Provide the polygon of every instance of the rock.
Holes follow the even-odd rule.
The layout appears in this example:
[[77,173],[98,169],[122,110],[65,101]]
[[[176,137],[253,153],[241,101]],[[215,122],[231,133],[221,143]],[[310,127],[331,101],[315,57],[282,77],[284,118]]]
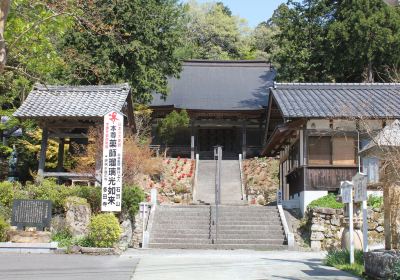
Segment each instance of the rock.
[[318,224],[313,224],[311,227],[311,231],[319,232],[323,232],[325,229],[324,225]]
[[81,247],[77,245],[74,245],[68,248],[68,252],[73,254],[77,254],[81,253]]
[[336,209],[328,208],[320,207],[318,207],[314,209],[317,212],[323,214],[327,214],[331,215],[336,214]]
[[312,232],[311,235],[310,240],[313,241],[320,241],[324,239],[324,234],[321,232]]
[[334,233],[333,235],[332,231],[329,231],[325,233],[325,237],[330,239],[328,240],[331,241],[333,242],[334,241],[330,238],[334,237]]
[[82,237],[88,234],[88,226],[90,222],[91,215],[91,211],[90,206],[85,199],[72,197],[68,197],[66,201],[65,206],[66,214],[65,221],[66,227],[69,231],[73,237]]
[[378,225],[378,223],[376,222],[368,222],[368,230],[375,230],[375,229]]
[[365,269],[365,273],[369,276],[374,279],[395,279],[395,275],[393,275],[394,271],[394,265],[400,261],[400,255],[399,251],[389,250],[391,251],[383,250],[375,250],[377,251],[372,251],[364,253]]
[[129,246],[131,244],[133,233],[132,226],[132,222],[128,219],[126,220],[124,220],[120,225],[122,230],[119,241],[118,246],[122,250],[126,250]]
[[340,218],[336,217],[338,216],[333,215],[330,221],[331,225],[339,226],[341,225]]
[[323,223],[323,219],[322,219],[318,217],[314,217],[311,219],[311,223],[314,224],[316,224]]
[[382,212],[382,209],[380,208],[373,208],[374,213],[375,212],[379,212],[378,213]]
[[375,230],[379,233],[383,232],[384,231],[384,227],[380,226],[376,227]]
[[7,233],[8,240],[15,243],[47,243],[51,242],[51,232],[39,231],[33,231],[13,230],[9,230]]
[[311,241],[311,249],[314,251],[320,251],[321,249],[321,242],[319,241]]
[[343,215],[344,211],[343,209],[336,209],[336,214],[339,215]]
[[382,216],[381,218],[377,220],[377,223],[381,226],[385,225],[384,224],[384,219]]
[[67,230],[65,221],[65,217],[61,215],[56,215],[52,217],[50,231],[52,232],[50,233],[55,233],[62,232],[66,230]]

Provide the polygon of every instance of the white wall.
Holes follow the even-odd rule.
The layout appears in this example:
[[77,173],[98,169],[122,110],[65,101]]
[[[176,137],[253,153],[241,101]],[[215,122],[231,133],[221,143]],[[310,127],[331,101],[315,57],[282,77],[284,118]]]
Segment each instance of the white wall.
[[308,204],[315,200],[328,194],[328,191],[322,190],[318,190],[314,191],[306,191],[300,192],[300,210],[303,216],[306,211]]

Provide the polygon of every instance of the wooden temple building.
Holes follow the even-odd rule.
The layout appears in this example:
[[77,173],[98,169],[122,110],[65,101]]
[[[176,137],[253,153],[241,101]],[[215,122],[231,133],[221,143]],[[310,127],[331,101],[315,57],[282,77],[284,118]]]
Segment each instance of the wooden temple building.
[[153,144],[163,146],[162,140],[158,137],[156,128],[158,121],[172,111],[186,109],[191,119],[190,127],[178,134],[168,148],[172,155],[190,156],[191,146],[203,159],[212,157],[213,147],[217,145],[223,146],[223,157],[236,159],[240,153],[245,157],[259,156],[262,150],[266,120],[266,110],[268,99],[268,89],[273,86],[275,72],[271,65],[263,61],[225,61],[191,60],[183,63],[183,69],[179,78],[172,78],[168,80],[169,93],[165,100],[155,94],[151,106],[153,113]]
[[[283,200],[290,201],[304,213],[308,204],[313,200],[325,195],[329,192],[338,192],[340,181],[349,180],[359,171],[367,173],[371,189],[379,180],[379,160],[373,156],[360,156],[359,151],[363,149],[380,130],[400,117],[400,84],[359,84],[317,83],[276,83],[269,91],[269,99],[267,113],[266,140],[263,150],[263,155],[271,157],[278,157],[280,161],[280,188],[283,192]],[[280,119],[280,124],[276,125],[276,119]]]

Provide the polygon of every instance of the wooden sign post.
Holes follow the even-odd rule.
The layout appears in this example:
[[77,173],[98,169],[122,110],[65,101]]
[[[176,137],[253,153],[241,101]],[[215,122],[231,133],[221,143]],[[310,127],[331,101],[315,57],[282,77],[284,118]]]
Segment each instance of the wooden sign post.
[[362,202],[363,224],[363,252],[367,252],[368,250],[368,230],[367,209],[367,198],[368,200],[367,191],[367,175],[362,173],[357,173],[352,179],[352,180],[354,187],[354,201],[357,202]]
[[349,181],[342,181],[341,184],[341,190],[342,202],[348,204],[349,220],[349,233],[350,253],[350,264],[354,264],[354,239],[353,232],[354,228],[353,223],[353,183]]

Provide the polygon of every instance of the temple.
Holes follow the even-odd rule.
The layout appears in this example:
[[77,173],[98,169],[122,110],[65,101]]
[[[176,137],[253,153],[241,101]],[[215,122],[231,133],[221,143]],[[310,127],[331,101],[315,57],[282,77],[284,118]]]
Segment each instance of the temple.
[[266,121],[266,109],[268,101],[269,88],[273,86],[273,81],[275,77],[275,72],[271,65],[263,61],[211,61],[196,60],[184,62],[182,71],[179,78],[170,78],[168,84],[170,91],[167,97],[163,99],[155,94],[151,107],[153,111],[153,145],[164,146],[156,131],[158,120],[174,110],[186,109],[191,119],[190,127],[175,137],[174,142],[167,147],[171,155],[190,156],[191,150],[199,154],[201,159],[212,158],[213,146],[222,145],[224,158],[236,158],[240,153],[245,157],[259,156],[262,151]]

